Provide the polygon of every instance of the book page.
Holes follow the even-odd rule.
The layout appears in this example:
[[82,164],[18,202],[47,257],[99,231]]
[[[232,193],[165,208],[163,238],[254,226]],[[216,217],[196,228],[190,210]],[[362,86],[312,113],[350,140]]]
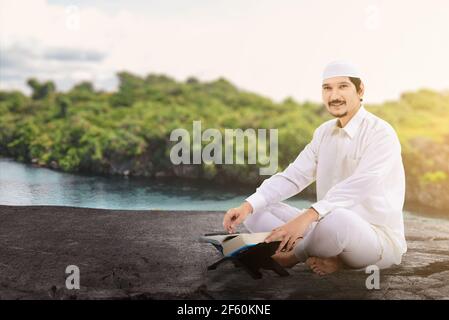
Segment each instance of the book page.
[[224,241],[237,237],[240,234],[227,234],[225,235],[217,235],[205,236],[201,236],[199,239],[200,242],[204,242],[211,243],[218,245],[222,245]]

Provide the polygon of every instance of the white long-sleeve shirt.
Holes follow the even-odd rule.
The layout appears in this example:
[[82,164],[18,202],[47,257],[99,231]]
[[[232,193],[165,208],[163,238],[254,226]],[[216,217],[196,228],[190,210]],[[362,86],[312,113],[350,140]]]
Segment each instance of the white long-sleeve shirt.
[[400,263],[402,255],[407,249],[404,233],[403,210],[405,191],[405,177],[401,154],[401,146],[395,131],[388,123],[369,112],[362,105],[345,127],[341,128],[338,119],[329,120],[317,128],[310,143],[302,150],[294,161],[284,170],[263,181],[254,194],[245,199],[252,205],[255,216],[268,205],[287,199],[300,192],[310,184],[316,180],[317,201],[312,206],[322,217],[338,207],[347,208],[359,215],[371,224],[383,241],[387,241],[393,249],[389,254],[394,263]]

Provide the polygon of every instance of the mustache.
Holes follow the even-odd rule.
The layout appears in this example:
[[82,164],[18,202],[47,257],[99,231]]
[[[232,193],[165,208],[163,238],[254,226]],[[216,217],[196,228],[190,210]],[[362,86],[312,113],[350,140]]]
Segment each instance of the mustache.
[[331,100],[330,102],[329,100],[329,105],[344,103],[346,102],[343,100]]

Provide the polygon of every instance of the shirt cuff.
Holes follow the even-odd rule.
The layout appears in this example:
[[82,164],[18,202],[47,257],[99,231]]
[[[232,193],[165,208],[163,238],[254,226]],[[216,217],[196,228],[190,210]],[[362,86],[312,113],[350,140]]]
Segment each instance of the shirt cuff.
[[322,218],[333,209],[331,203],[325,200],[321,200],[311,205],[311,207],[315,209],[318,212],[320,220]]
[[265,207],[266,207],[267,203],[264,197],[258,193],[255,193],[245,199],[245,201],[249,202],[251,205],[253,209],[252,214],[254,214],[259,211]]

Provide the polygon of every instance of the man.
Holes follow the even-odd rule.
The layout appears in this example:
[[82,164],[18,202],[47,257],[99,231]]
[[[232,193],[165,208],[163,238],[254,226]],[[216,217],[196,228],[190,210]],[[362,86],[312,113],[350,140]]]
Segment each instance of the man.
[[[273,258],[285,267],[291,267],[300,262],[305,262],[316,274],[323,275],[337,271],[340,267],[361,268],[374,264],[381,268],[386,268],[399,263],[407,249],[405,238],[402,211],[405,192],[405,181],[400,144],[394,129],[387,123],[364,109],[363,104],[364,85],[357,69],[350,62],[336,61],[327,65],[323,73],[322,84],[322,99],[329,113],[336,118],[322,124],[315,131],[311,141],[285,170],[265,180],[240,207],[228,210],[224,217],[223,226],[229,232],[234,232],[237,225],[242,222],[250,232],[271,232],[265,241],[282,240]],[[304,211],[280,202],[300,192],[315,180],[318,200]]]

